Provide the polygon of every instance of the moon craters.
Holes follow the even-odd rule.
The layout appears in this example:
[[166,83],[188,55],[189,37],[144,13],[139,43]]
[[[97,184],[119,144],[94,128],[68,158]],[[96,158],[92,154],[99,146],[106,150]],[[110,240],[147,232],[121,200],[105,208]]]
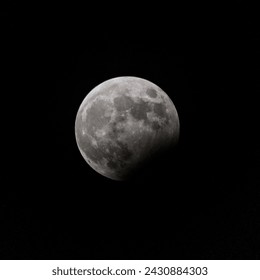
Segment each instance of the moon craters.
[[156,98],[157,96],[156,90],[153,88],[149,88],[149,90],[148,88],[146,92],[147,94],[148,95],[152,98]]

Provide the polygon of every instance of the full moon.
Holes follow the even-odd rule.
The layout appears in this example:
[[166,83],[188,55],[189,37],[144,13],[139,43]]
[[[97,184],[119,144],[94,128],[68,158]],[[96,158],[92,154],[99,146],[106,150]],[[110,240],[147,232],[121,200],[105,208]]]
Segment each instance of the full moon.
[[167,94],[159,87],[150,81],[136,77],[124,76],[110,79],[100,84],[90,91],[82,102],[77,113],[75,124],[75,129],[76,141],[80,152],[85,160],[94,170],[102,175],[111,179],[120,181],[128,179],[146,163],[152,161],[159,154],[166,151],[177,144],[179,137],[179,119],[177,111],[173,103]]

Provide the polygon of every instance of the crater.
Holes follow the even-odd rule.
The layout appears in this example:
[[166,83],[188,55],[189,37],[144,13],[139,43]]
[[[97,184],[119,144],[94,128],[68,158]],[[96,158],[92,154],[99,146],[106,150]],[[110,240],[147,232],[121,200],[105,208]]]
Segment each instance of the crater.
[[150,89],[147,89],[146,93],[148,93],[146,94],[152,98],[156,98],[157,96],[156,90],[152,88],[148,88]]

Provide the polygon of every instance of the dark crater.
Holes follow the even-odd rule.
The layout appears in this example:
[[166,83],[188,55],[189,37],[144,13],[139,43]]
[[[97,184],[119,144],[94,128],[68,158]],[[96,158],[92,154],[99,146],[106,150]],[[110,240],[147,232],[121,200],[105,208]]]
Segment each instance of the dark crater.
[[157,96],[156,90],[152,88],[148,88],[150,89],[147,89],[146,93],[148,93],[146,94],[152,98],[156,98]]

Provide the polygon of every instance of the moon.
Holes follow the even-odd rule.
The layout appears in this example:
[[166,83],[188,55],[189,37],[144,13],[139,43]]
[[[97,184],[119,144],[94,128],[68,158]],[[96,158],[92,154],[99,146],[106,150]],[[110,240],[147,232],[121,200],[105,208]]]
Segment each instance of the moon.
[[129,179],[138,170],[146,163],[151,161],[158,154],[167,150],[177,144],[179,137],[179,119],[177,111],[173,103],[167,94],[159,87],[148,80],[136,77],[126,76],[108,79],[90,91],[82,102],[77,112],[75,124],[75,133],[77,145],[81,154],[85,160],[95,171],[104,176],[111,179],[120,181]]

